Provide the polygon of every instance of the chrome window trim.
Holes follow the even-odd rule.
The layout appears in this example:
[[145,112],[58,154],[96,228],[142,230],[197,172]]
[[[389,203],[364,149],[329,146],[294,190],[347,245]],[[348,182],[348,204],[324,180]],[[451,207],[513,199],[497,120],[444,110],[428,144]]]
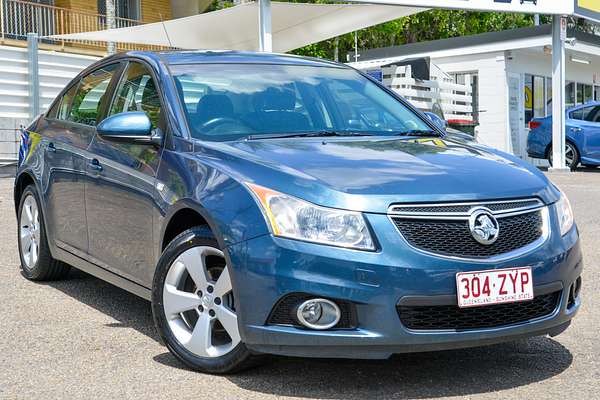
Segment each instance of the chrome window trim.
[[[481,208],[485,209],[499,218],[509,216],[516,215],[536,210],[544,207],[544,203],[539,198],[527,198],[514,200],[496,201],[466,202],[444,203],[397,204],[391,205],[388,209],[388,215],[394,216],[411,217],[426,219],[447,219],[451,217],[467,219],[473,210]],[[471,206],[466,212],[446,212],[442,211],[436,212],[423,212],[417,211],[413,212],[401,211],[396,211],[396,209],[415,208],[427,207],[428,208],[443,208],[453,206]],[[506,204],[527,202],[534,201],[538,204],[522,207],[518,207],[495,211],[489,210],[487,206],[497,204]]]
[[[485,264],[500,262],[523,256],[534,251],[545,243],[549,238],[551,233],[550,224],[550,214],[548,206],[544,206],[529,210],[514,212],[509,215],[496,216],[499,218],[539,211],[542,217],[542,234],[537,240],[525,246],[507,253],[499,254],[491,257],[483,258],[476,258],[453,256],[446,255],[425,250],[415,246],[408,241],[394,222],[393,218],[401,217],[404,218],[411,218],[404,215],[394,214],[388,215],[388,218],[400,236],[410,248],[418,252],[429,256],[451,260]],[[434,219],[459,220],[467,220],[463,217],[456,218],[440,217]],[[415,218],[426,219],[432,219],[429,215],[422,216]],[[471,204],[483,204],[481,203],[468,203]]]

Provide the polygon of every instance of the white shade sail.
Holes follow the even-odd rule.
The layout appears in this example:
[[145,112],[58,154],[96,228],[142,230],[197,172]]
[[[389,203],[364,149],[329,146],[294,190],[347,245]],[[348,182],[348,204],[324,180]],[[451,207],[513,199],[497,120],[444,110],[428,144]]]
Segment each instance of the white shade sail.
[[[207,13],[182,18],[130,27],[90,32],[51,36],[52,38],[63,39],[118,42],[177,47],[184,49],[214,49],[259,50],[258,11],[258,3],[246,3],[234,7]],[[313,4],[272,2],[272,20],[273,52],[285,52],[360,29],[423,11],[425,8],[364,4]]]

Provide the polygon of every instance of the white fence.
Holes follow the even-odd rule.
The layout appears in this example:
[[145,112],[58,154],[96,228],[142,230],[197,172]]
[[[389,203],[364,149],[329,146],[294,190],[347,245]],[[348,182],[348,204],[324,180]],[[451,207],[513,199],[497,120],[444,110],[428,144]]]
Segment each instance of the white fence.
[[[32,111],[33,100],[30,95],[30,83],[32,72],[29,65],[28,48],[5,46],[0,46],[0,164],[16,160],[18,147],[18,130],[21,125],[26,125],[33,118]],[[45,111],[52,101],[64,86],[83,69],[99,59],[95,57],[39,50],[38,55],[39,103],[41,112]]]
[[472,86],[456,84],[451,76],[432,64],[431,67],[429,80],[419,80],[413,78],[411,65],[399,66],[395,65],[387,66],[381,68],[383,79],[382,83],[408,100],[415,106],[423,111],[432,111],[435,103],[441,106],[446,120],[462,120],[473,121],[473,107]]

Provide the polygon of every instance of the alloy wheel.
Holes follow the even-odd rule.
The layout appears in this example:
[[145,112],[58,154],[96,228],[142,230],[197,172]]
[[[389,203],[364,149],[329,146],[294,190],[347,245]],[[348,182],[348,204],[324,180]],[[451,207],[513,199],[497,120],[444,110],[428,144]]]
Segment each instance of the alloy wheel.
[[40,247],[40,217],[37,203],[33,195],[28,194],[22,203],[22,207],[19,224],[19,235],[21,255],[26,267],[30,269],[34,267],[39,257]]
[[163,289],[163,307],[169,328],[179,343],[190,352],[201,357],[213,358],[220,357],[232,351],[241,341],[237,320],[230,276],[223,252],[216,248],[208,246],[197,246],[188,249],[179,255],[171,265],[165,279]]
[[[567,142],[565,145],[565,164],[567,168],[573,169],[578,156],[577,151],[573,146],[573,145]],[[548,160],[551,166],[553,165],[553,157],[552,148],[550,148],[548,152]]]
[[575,149],[573,147],[570,143],[566,143],[565,148],[565,160],[566,166],[570,168],[572,167],[576,157]]

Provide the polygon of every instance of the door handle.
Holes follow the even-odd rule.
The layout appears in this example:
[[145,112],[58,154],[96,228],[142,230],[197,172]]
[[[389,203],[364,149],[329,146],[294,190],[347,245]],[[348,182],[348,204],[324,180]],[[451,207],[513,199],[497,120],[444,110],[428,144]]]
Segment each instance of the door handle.
[[103,168],[102,167],[97,159],[92,159],[89,164],[89,167],[93,170],[100,172]]
[[571,130],[573,132],[581,132],[582,130],[582,128],[576,127],[572,127]]
[[53,142],[50,142],[47,147],[47,150],[50,152],[54,152],[52,153],[56,152],[56,148]]

